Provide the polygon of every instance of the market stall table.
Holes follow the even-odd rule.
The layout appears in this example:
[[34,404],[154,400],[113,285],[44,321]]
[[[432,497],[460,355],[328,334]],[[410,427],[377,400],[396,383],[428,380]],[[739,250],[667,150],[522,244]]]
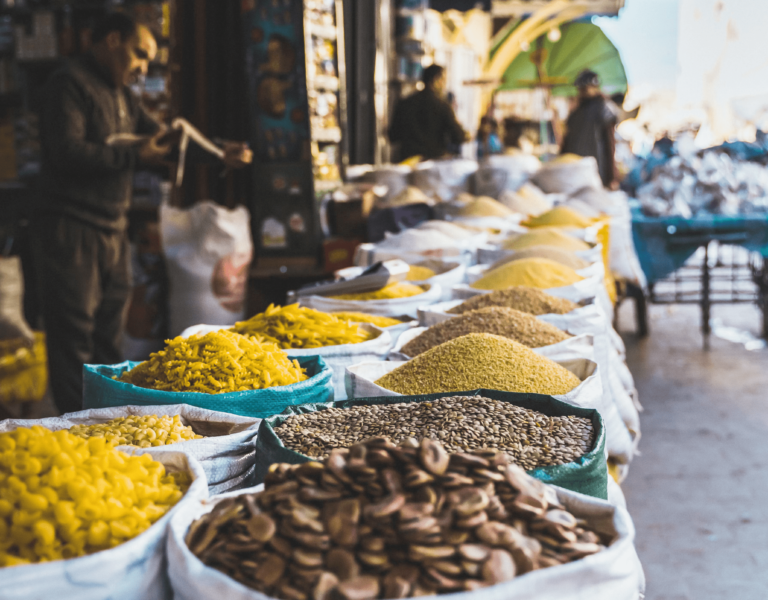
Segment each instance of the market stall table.
[[[649,302],[661,304],[683,303],[700,304],[702,315],[701,326],[705,349],[709,345],[711,305],[718,303],[757,303],[763,314],[763,335],[768,334],[768,276],[764,264],[764,257],[768,256],[768,216],[760,214],[731,216],[715,215],[698,215],[689,219],[678,216],[648,217],[637,208],[633,210],[633,237],[641,265],[649,283]],[[690,260],[702,248],[701,260]]]

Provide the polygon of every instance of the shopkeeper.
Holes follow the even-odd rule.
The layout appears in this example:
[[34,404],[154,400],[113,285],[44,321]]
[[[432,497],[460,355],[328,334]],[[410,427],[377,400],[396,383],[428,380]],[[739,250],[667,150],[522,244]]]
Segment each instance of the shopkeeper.
[[445,68],[433,64],[425,69],[422,78],[424,89],[402,100],[396,106],[389,132],[390,142],[401,145],[399,155],[401,160],[420,155],[424,159],[436,159],[448,154],[450,145],[457,146],[466,141],[467,135],[457,120],[453,108],[444,98],[447,80]]
[[563,154],[568,153],[586,157],[591,156],[597,160],[599,173],[604,186],[611,189],[618,189],[619,185],[618,171],[615,159],[615,128],[617,124],[617,113],[615,105],[602,94],[599,76],[591,70],[584,70],[577,77],[574,83],[578,91],[578,104],[567,120],[566,132],[561,150]]
[[[41,119],[42,169],[40,201],[32,227],[32,231],[47,341],[51,389],[58,411],[67,412],[82,409],[82,368],[85,363],[112,364],[122,361],[120,346],[131,287],[130,250],[126,229],[134,169],[138,165],[156,165],[171,152],[171,144],[162,141],[167,129],[151,118],[127,86],[139,75],[145,74],[158,49],[151,31],[122,13],[109,14],[93,28],[91,51],[53,74],[47,85]],[[224,161],[229,166],[241,166],[250,160],[250,152],[245,145],[229,145]],[[137,146],[107,145],[107,137],[119,133],[146,135],[148,139]]]

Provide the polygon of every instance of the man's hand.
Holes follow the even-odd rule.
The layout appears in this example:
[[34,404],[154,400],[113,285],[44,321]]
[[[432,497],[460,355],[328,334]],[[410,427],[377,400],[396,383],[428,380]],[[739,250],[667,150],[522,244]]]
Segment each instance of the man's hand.
[[227,169],[237,169],[242,168],[251,163],[253,158],[253,153],[247,144],[238,142],[224,142],[223,147],[225,154],[222,159]]
[[149,165],[154,165],[160,163],[165,156],[171,151],[172,144],[166,140],[160,141],[166,135],[166,131],[160,131],[153,137],[145,142],[138,150],[138,158],[141,163]]

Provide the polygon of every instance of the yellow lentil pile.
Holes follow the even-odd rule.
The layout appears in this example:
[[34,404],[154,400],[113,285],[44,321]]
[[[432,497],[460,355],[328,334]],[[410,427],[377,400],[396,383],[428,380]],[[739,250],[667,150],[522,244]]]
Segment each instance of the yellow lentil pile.
[[195,392],[213,394],[260,389],[293,384],[308,378],[296,360],[290,360],[285,352],[274,344],[262,343],[254,339],[223,329],[203,336],[195,336],[185,339],[181,337],[168,341],[164,350],[150,355],[150,359],[121,375],[118,380],[141,387],[174,392]]
[[398,367],[375,382],[380,387],[405,395],[414,395],[447,392],[469,391],[481,388],[504,391],[553,395],[565,394],[578,386],[581,382],[573,373],[547,358],[541,357],[522,344],[500,336],[484,333],[473,333],[449,341],[429,350]]
[[183,424],[179,415],[167,416],[142,416],[133,415],[125,417],[117,418],[101,424],[85,425],[77,425],[70,428],[69,433],[85,439],[93,437],[100,437],[115,445],[131,445],[143,447],[163,446],[194,439],[202,439],[203,436],[197,435],[191,427]]
[[531,218],[522,225],[533,228],[540,227],[555,227],[570,226],[582,228],[586,228],[593,224],[592,220],[584,216],[572,209],[566,206],[558,206],[538,216]]
[[318,348],[335,345],[360,343],[371,339],[374,334],[363,329],[357,324],[342,319],[334,315],[294,304],[283,307],[270,305],[265,312],[258,314],[246,321],[237,323],[231,330],[242,335],[255,337],[259,342],[272,343],[283,349],[297,349]]
[[532,315],[511,308],[499,307],[487,307],[435,324],[402,347],[402,353],[411,357],[415,357],[447,341],[472,333],[488,333],[501,336],[513,340],[531,348],[536,348],[555,344],[571,338],[569,334],[552,325],[539,320]]
[[475,289],[490,290],[496,290],[505,289],[512,286],[524,286],[545,289],[568,286],[584,279],[573,270],[552,260],[541,258],[527,258],[505,264],[500,267],[489,271],[481,278],[470,286]]
[[423,281],[431,278],[435,276],[436,272],[429,268],[423,266],[415,265],[411,265],[407,278],[408,281]]
[[78,557],[120,545],[145,531],[182,498],[189,476],[185,474],[177,476],[166,474],[165,467],[149,455],[131,456],[116,450],[102,436],[85,440],[64,430],[53,432],[40,426],[0,434],[0,566],[6,567]]
[[425,290],[421,287],[410,283],[402,282],[392,284],[388,285],[381,289],[374,292],[369,292],[334,296],[331,298],[342,300],[354,300],[361,301],[395,299],[411,297],[424,293]]
[[503,248],[511,250],[521,250],[537,246],[551,246],[572,252],[590,250],[590,245],[585,242],[570,235],[556,228],[540,228],[505,240],[502,244]]
[[553,246],[535,246],[525,249],[516,251],[513,255],[500,259],[490,267],[491,270],[513,261],[529,258],[545,258],[557,262],[574,270],[579,270],[588,267],[590,263],[570,252]]
[[356,312],[334,312],[332,314],[343,320],[350,321],[356,323],[368,323],[378,327],[384,328],[403,324],[401,320],[394,318],[382,316],[372,315]]
[[504,217],[514,215],[513,211],[494,199],[486,196],[480,196],[463,205],[459,211],[459,215],[465,217]]
[[453,314],[463,314],[467,312],[490,306],[499,306],[512,308],[533,315],[556,314],[566,314],[577,309],[578,305],[569,300],[552,296],[538,289],[521,286],[515,286],[508,289],[495,291],[488,294],[478,295],[447,311]]

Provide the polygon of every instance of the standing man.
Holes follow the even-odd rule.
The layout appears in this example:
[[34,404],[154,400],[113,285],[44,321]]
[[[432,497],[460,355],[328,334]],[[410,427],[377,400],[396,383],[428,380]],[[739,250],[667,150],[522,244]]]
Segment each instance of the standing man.
[[424,89],[400,101],[395,109],[389,135],[391,143],[400,143],[400,156],[402,160],[418,155],[426,159],[436,159],[448,154],[449,145],[458,145],[466,141],[467,135],[457,120],[452,108],[444,98],[447,80],[445,68],[433,64],[425,69],[422,78]]
[[[73,61],[50,77],[41,118],[42,172],[40,202],[32,230],[47,343],[51,386],[56,406],[63,413],[82,409],[82,366],[87,363],[112,364],[121,361],[120,345],[132,283],[130,269],[130,248],[126,229],[134,169],[138,165],[156,165],[171,151],[170,145],[161,141],[166,129],[146,113],[128,86],[137,75],[145,74],[158,49],[151,31],[124,14],[116,13],[107,16],[93,29],[91,53]],[[107,139],[114,134],[136,134],[148,137],[141,145],[110,145]],[[246,147],[235,145],[229,148],[224,163],[235,167],[248,160]]]
[[586,157],[591,156],[597,160],[600,176],[604,186],[611,189],[618,189],[619,178],[615,160],[615,129],[618,119],[614,104],[606,99],[601,91],[599,75],[590,70],[585,70],[578,75],[574,84],[578,90],[578,106],[567,119],[566,132],[561,151],[564,154],[568,153]]

